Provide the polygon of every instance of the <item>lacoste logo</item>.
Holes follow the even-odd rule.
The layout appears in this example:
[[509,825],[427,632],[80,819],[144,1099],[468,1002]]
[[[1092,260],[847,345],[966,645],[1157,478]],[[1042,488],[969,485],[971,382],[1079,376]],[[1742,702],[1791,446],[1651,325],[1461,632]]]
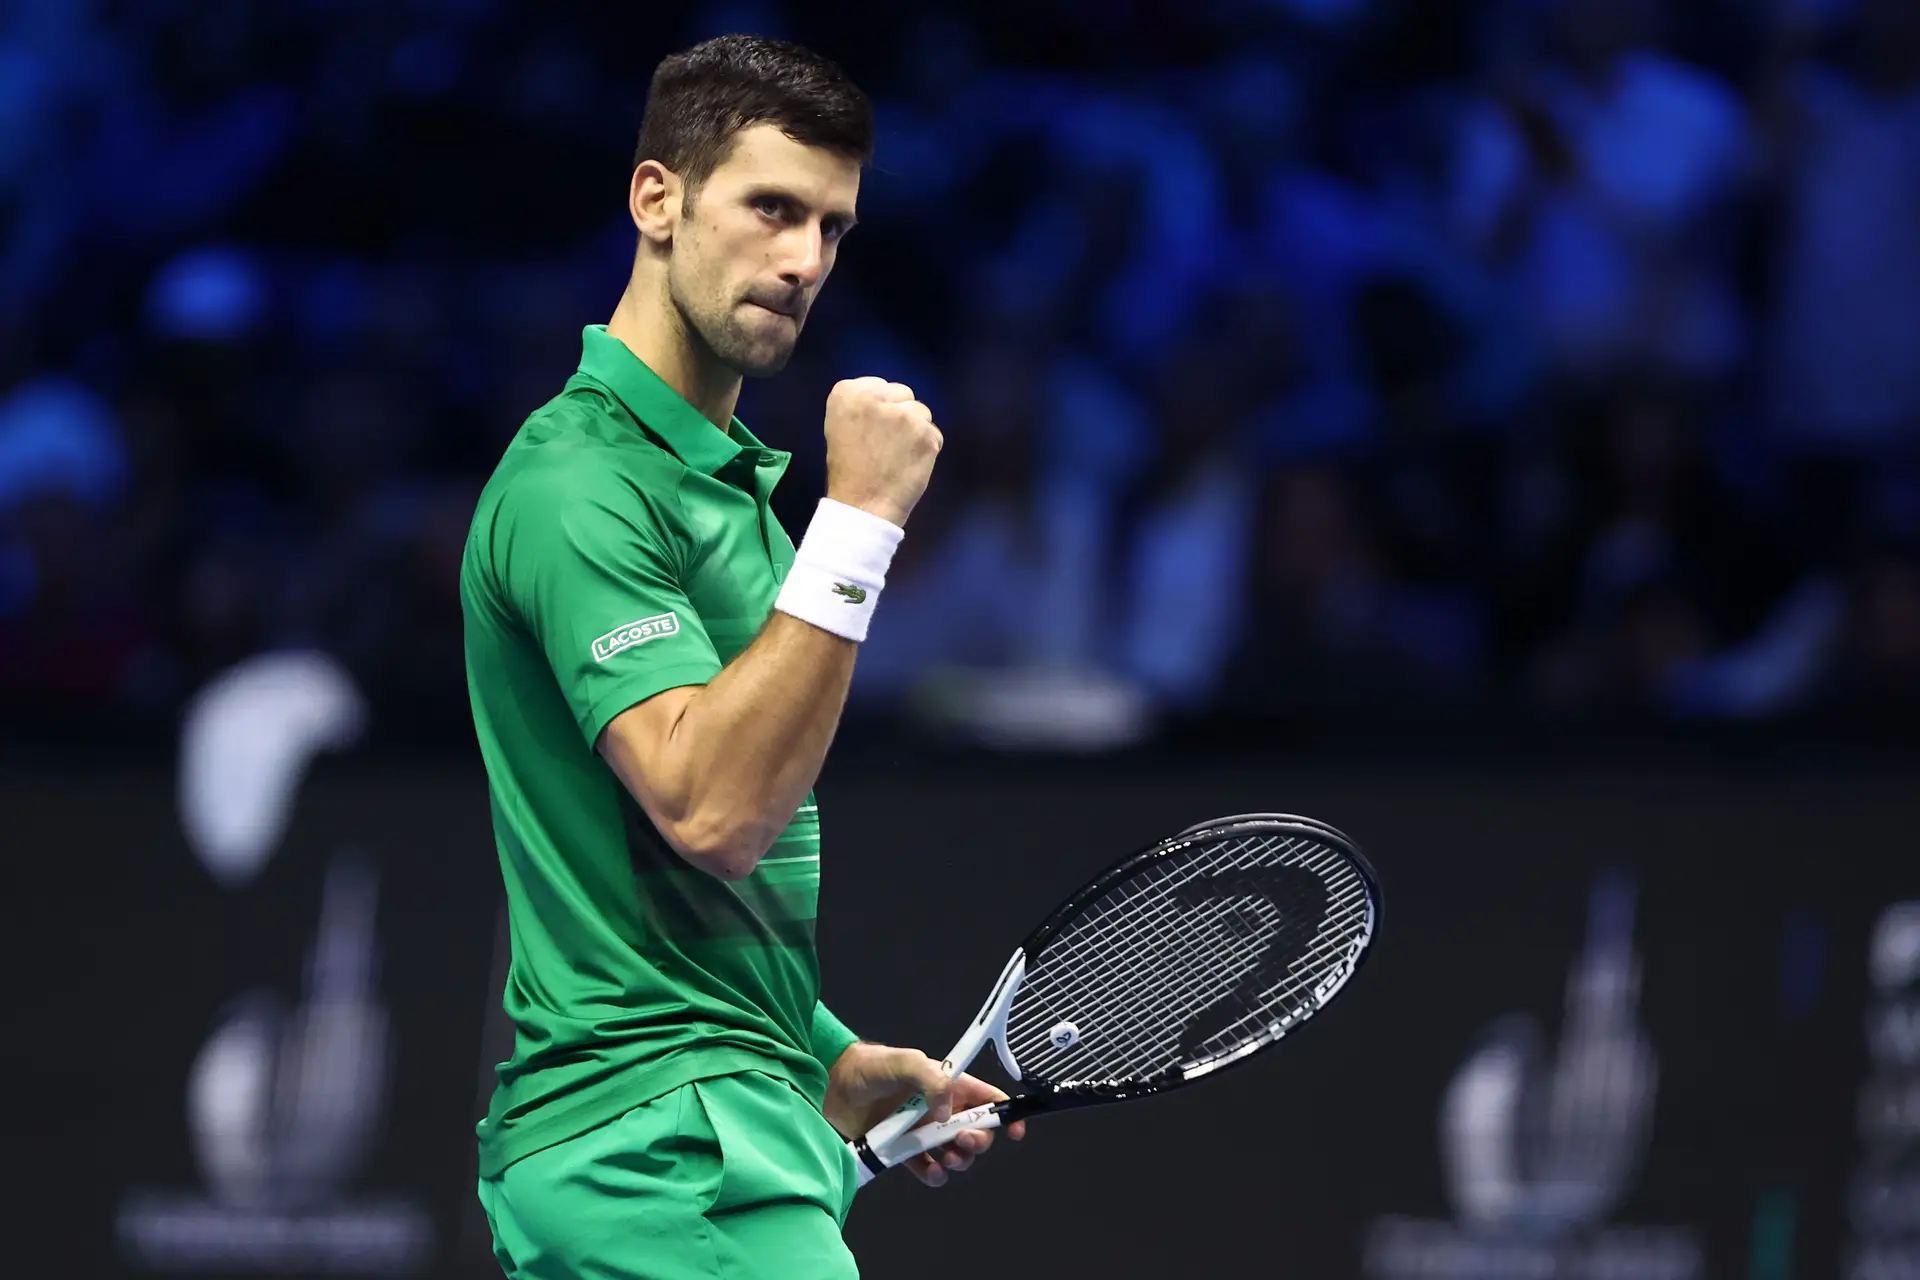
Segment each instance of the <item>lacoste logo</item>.
[[677,614],[669,612],[637,620],[616,628],[595,640],[592,646],[593,656],[597,662],[602,662],[627,649],[645,642],[677,634],[679,627]]
[[846,597],[848,603],[856,605],[863,604],[867,598],[867,591],[863,588],[848,583],[837,583],[833,588],[834,593]]

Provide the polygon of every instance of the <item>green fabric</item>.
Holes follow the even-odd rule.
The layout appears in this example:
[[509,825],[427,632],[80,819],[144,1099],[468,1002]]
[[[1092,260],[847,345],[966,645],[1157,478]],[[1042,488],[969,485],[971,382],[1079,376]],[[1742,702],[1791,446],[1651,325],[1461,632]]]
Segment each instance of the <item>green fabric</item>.
[[830,1068],[843,1052],[859,1038],[823,1004],[817,1004],[812,1018],[811,1039],[811,1051],[816,1060]]
[[585,331],[580,371],[520,428],[480,497],[460,575],[469,687],[508,905],[513,956],[502,1000],[517,1029],[512,1057],[501,1065],[489,1115],[478,1127],[483,1172],[494,1175],[514,1160],[585,1131],[694,1080],[750,1069],[783,1078],[819,1106],[836,1033],[821,1040],[814,932],[820,869],[817,807],[811,794],[751,876],[730,885],[693,868],[674,852],[593,748],[606,723],[625,709],[671,687],[707,682],[748,645],[766,621],[794,548],[766,503],[790,456],[764,447],[736,421],[726,434],[705,420],[619,342],[597,326]]
[[692,1083],[638,1106],[610,1122],[518,1161],[496,1177],[482,1177],[478,1191],[491,1225],[495,1255],[509,1280],[684,1280],[697,1277],[730,1280],[852,1280],[859,1272],[840,1234],[857,1185],[853,1156],[830,1126],[789,1086],[762,1073],[742,1073]]

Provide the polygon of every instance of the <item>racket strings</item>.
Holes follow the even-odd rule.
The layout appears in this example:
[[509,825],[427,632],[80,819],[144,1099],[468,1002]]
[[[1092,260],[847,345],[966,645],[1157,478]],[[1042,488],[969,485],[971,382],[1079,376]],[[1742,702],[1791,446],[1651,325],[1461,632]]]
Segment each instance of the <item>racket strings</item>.
[[[1211,1004],[1257,966],[1262,944],[1248,945],[1246,933],[1222,920],[1232,909],[1215,910],[1210,921],[1186,921],[1177,935],[1170,928],[1161,936],[1176,939],[1181,951],[1159,950],[1162,979],[1156,987],[1136,990],[1106,970],[1063,977],[1048,969],[1029,980],[1037,1006],[1067,1011],[1089,1034],[1081,1055],[1094,1061],[1108,1079],[1132,1078],[1167,1061],[1167,1045],[1160,1042],[1176,1038],[1181,1012]],[[1043,1037],[1028,1070],[1048,1078],[1073,1052],[1057,1048],[1044,1037],[1044,1028],[1035,1028]],[[1197,954],[1210,951],[1214,963],[1206,966],[1194,963]],[[1016,1060],[1027,1066],[1030,1058],[1016,1051]]]
[[[1244,909],[1247,898],[1225,896],[1213,899],[1213,910],[1202,909],[1183,920],[1162,909],[1154,923],[1164,926],[1163,935],[1173,937],[1179,954],[1163,957],[1174,962],[1159,967],[1159,977],[1173,979],[1160,984],[1157,995],[1150,1002],[1131,1005],[1126,1025],[1147,1024],[1192,996],[1195,983],[1232,987],[1228,975],[1211,971],[1221,968],[1222,947],[1208,943],[1235,943],[1235,936],[1220,938],[1204,926]],[[1096,956],[1095,965],[1117,953],[1116,922],[1126,917],[1117,913],[1093,936],[1072,939],[1065,955],[1085,968],[1089,955]],[[1254,899],[1269,923],[1287,919],[1271,901]],[[1254,951],[1266,950],[1264,938],[1253,938]],[[1107,907],[1123,913],[1126,903],[1109,901]],[[1172,870],[1164,868],[1160,883],[1176,877]],[[1099,971],[1102,978],[1111,978],[1110,966]],[[1313,921],[1302,917],[1298,923],[1311,929]],[[1267,851],[1262,847],[1247,850],[1249,856]],[[1199,961],[1204,956],[1217,962],[1210,966]],[[1181,884],[1193,880],[1193,876],[1180,876]],[[1306,864],[1317,870],[1322,869],[1317,862]],[[1248,856],[1237,861],[1244,865]]]
[[[1071,1065],[1082,1070],[1096,1066],[1109,1079],[1149,1077],[1177,1064],[1195,1064],[1216,1059],[1248,1042],[1256,1047],[1284,1031],[1307,1010],[1310,998],[1288,1008],[1287,1001],[1324,986],[1323,971],[1346,961],[1344,939],[1328,938],[1298,955],[1286,970],[1298,977],[1288,984],[1284,976],[1247,988],[1260,998],[1226,1000],[1260,963],[1260,952],[1274,950],[1272,938],[1249,938],[1242,928],[1226,934],[1187,922],[1186,946],[1151,965],[1162,975],[1172,975],[1147,997],[1124,997],[1125,986],[1102,974],[1108,994],[1135,1001],[1102,1010],[1102,1001],[1092,999],[1095,1028],[1088,1043],[1104,1050]],[[1032,1062],[1037,1073],[1057,1075],[1069,1056],[1044,1043],[1037,1058],[1029,1049],[1022,1060]],[[1088,1008],[1086,991],[1049,992],[1044,985],[1036,990],[1048,1007]],[[1190,1028],[1208,1020],[1218,1028],[1199,1038]],[[1354,910],[1335,923],[1359,922],[1362,912]],[[1194,964],[1196,950],[1205,956],[1205,963]]]
[[[1156,1072],[1176,1063],[1197,1063],[1233,1047],[1248,1033],[1258,1035],[1267,1025],[1241,1026],[1280,1002],[1272,993],[1277,983],[1266,983],[1253,990],[1264,999],[1223,1001],[1260,964],[1260,954],[1276,950],[1273,938],[1257,937],[1249,948],[1243,931],[1224,936],[1191,918],[1166,920],[1160,922],[1181,930],[1179,950],[1156,961],[1135,957],[1157,969],[1164,980],[1152,994],[1120,1007],[1117,1023],[1103,1020],[1105,1046],[1123,1050],[1117,1058],[1112,1052],[1100,1055],[1109,1074],[1132,1077]],[[1239,1014],[1218,1031],[1196,1042],[1190,1029],[1209,1015],[1218,1020],[1222,1008]],[[1302,948],[1290,970],[1310,961],[1332,959],[1337,946],[1329,940],[1315,949]],[[1041,1072],[1058,1068],[1060,1053],[1046,1054],[1048,1044],[1034,1066]],[[1296,994],[1320,976],[1316,968],[1309,979],[1291,985],[1287,994]],[[1182,1029],[1170,1052],[1165,1042],[1170,1026]],[[1104,970],[1099,976],[1116,993],[1124,989]],[[1156,1043],[1141,1047],[1139,1038],[1156,1034]]]
[[1331,992],[1322,990],[1324,984],[1339,974],[1349,961],[1349,943],[1364,930],[1364,894],[1356,894],[1351,910],[1339,917],[1330,917],[1324,935],[1292,965],[1293,979],[1267,988],[1253,999],[1238,999],[1239,1016],[1202,1042],[1190,1061],[1200,1063],[1228,1056],[1246,1042],[1261,1043],[1318,1007]]
[[[1091,909],[1079,928],[1063,932],[1058,953],[1048,948],[1033,994],[1052,1009],[1066,1008],[1089,1027],[1079,1055],[1046,1044],[1032,1064],[1037,1073],[1057,1072],[1069,1058],[1079,1071],[1096,1065],[1108,1077],[1130,1077],[1164,1068],[1176,1055],[1178,1035],[1193,1012],[1214,1003],[1256,965],[1269,943],[1264,931],[1246,929],[1240,900],[1223,896],[1197,911],[1182,910],[1171,894],[1194,877],[1195,868],[1163,863],[1134,885],[1121,887]],[[1245,863],[1264,850],[1249,848],[1219,862],[1226,867]],[[1151,986],[1132,979],[1151,978]]]
[[[1024,1076],[1068,1083],[1146,1079],[1173,1069],[1220,1060],[1273,1038],[1316,1008],[1371,926],[1371,901],[1365,881],[1341,851],[1309,836],[1261,834],[1204,838],[1107,891],[1055,936],[1032,966],[1010,1014],[1010,1040]],[[1052,1039],[1056,1027],[1073,1024],[1064,1044]]]
[[[1159,904],[1152,908],[1156,940],[1164,946],[1142,948],[1131,957],[1137,963],[1152,962],[1159,981],[1146,991],[1133,992],[1128,984],[1116,980],[1115,950],[1094,954],[1088,976],[1102,983],[1117,1007],[1117,1019],[1102,1019],[1106,1041],[1125,1050],[1144,1036],[1160,1038],[1183,1012],[1215,1002],[1257,966],[1261,954],[1270,948],[1266,937],[1280,913],[1268,903],[1264,921],[1268,930],[1249,933],[1238,918],[1242,906],[1236,899],[1215,899],[1213,905],[1186,914]],[[1124,1058],[1115,1066],[1136,1071],[1141,1064],[1133,1058]],[[1088,961],[1088,948],[1082,946],[1076,960]]]
[[[1199,910],[1183,914],[1163,893],[1152,892],[1174,877],[1164,868],[1155,880],[1101,904],[1106,916],[1089,916],[1089,927],[1077,931],[1034,972],[1028,996],[1036,1009],[1066,1012],[1087,1028],[1076,1053],[1044,1041],[1032,1048],[1018,1035],[1020,1060],[1038,1074],[1055,1074],[1070,1064],[1078,1073],[1093,1069],[1110,1078],[1136,1076],[1169,1059],[1186,1014],[1216,1000],[1257,964],[1264,939],[1260,930],[1248,930],[1235,901],[1219,899]],[[1122,954],[1155,979],[1150,986],[1137,980],[1113,960]],[[1211,957],[1212,964],[1197,963],[1201,954]]]

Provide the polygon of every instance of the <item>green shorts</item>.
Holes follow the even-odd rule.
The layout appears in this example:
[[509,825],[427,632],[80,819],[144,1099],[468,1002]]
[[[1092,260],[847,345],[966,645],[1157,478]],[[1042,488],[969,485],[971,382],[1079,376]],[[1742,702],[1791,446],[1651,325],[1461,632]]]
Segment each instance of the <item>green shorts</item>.
[[786,1083],[756,1071],[702,1079],[636,1107],[613,1121],[512,1163],[496,1178],[481,1178],[478,1193],[491,1225],[495,1255],[510,1280],[850,1280],[859,1272],[840,1234],[857,1186],[855,1161],[843,1141],[809,1101]]

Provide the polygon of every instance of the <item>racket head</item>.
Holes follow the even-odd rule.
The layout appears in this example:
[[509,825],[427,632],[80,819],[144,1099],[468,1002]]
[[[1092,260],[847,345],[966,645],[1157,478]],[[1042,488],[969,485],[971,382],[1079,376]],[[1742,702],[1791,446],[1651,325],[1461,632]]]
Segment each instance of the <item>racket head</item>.
[[1333,999],[1370,954],[1381,916],[1380,882],[1354,841],[1327,824],[1293,815],[1253,813],[1204,822],[1117,862],[1056,909],[1023,943],[1026,973],[1006,1012],[1002,1042],[1024,1081],[1023,1113],[1122,1100],[1171,1089],[1252,1057],[1306,1023]]

